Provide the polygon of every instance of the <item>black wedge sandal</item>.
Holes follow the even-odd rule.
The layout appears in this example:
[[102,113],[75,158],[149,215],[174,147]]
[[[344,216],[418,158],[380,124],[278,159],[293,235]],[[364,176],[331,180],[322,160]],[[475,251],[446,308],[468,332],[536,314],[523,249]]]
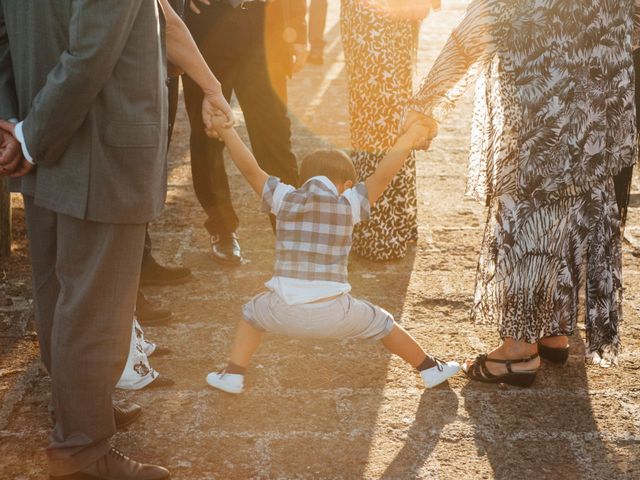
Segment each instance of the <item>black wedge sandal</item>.
[[[511,360],[496,359],[489,358],[487,354],[480,354],[469,367],[464,370],[468,378],[481,382],[497,384],[502,383],[522,387],[528,387],[532,385],[538,370],[512,371],[511,365],[519,363],[525,363],[535,359],[539,356],[537,353],[527,358]],[[496,363],[506,365],[508,373],[501,375],[495,375],[490,372],[485,364],[488,362]]]
[[569,355],[569,345],[559,348],[549,347],[542,344],[538,342],[538,351],[541,358],[550,362],[561,365],[566,363],[568,359]]

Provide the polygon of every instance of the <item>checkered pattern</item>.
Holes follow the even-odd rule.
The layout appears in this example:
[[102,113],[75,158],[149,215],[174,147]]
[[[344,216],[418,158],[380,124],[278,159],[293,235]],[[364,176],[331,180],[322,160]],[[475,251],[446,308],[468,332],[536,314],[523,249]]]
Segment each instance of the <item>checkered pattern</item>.
[[[299,189],[290,191],[283,197],[282,204],[276,216],[276,253],[275,276],[307,280],[321,280],[348,283],[348,258],[352,243],[352,233],[355,222],[351,203],[345,196],[339,195],[317,178],[312,178]],[[358,202],[359,215],[361,222],[370,218],[370,208],[367,189],[364,183],[359,183],[353,187],[355,194],[350,197]],[[266,183],[263,194],[263,210],[268,213],[272,210],[275,191],[281,181],[275,177],[270,177]]]

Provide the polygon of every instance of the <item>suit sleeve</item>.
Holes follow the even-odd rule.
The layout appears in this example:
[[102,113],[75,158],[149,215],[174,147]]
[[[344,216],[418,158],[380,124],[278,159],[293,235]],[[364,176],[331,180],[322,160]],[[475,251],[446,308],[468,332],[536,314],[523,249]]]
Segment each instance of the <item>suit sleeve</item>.
[[24,120],[23,133],[30,152],[38,164],[53,166],[61,156],[84,121],[94,101],[109,79],[124,49],[143,0],[110,1],[98,0],[72,0],[69,27],[69,48],[62,53],[57,64],[50,72],[44,85],[35,98],[31,109]]
[[2,0],[0,0],[0,118],[5,120],[14,118],[18,118],[17,97],[15,88],[15,84],[9,44],[2,4]]

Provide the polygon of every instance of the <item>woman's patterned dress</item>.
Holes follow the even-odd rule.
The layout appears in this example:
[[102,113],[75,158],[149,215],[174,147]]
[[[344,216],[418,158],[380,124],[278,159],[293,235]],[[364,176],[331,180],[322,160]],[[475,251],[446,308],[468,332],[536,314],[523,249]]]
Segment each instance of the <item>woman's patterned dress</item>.
[[572,335],[578,319],[585,319],[587,335],[587,357],[596,362],[615,362],[620,345],[618,326],[622,318],[621,242],[620,223],[612,177],[635,161],[636,137],[632,55],[634,0],[474,0],[409,106],[441,121],[462,93],[470,71],[478,75],[470,159],[468,193],[488,202],[489,212],[479,262],[473,316],[477,322],[497,322],[501,336],[534,343],[544,336]]
[[[350,132],[353,151],[352,156],[360,179],[365,179],[373,173],[379,162],[395,141],[403,107],[412,95],[412,80],[417,44],[418,23],[395,18],[379,9],[367,0],[341,0],[341,28],[349,85]],[[406,253],[408,243],[417,240],[417,220],[416,173],[415,158],[412,156],[372,209],[371,219],[358,225],[354,231],[353,250],[360,255],[371,260],[382,261],[403,257]]]

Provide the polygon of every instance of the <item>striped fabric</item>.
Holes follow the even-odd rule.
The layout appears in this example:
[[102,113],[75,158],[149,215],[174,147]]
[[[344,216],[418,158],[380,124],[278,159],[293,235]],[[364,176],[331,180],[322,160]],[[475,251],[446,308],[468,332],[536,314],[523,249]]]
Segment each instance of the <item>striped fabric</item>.
[[[370,209],[367,190],[364,183],[359,183],[353,187],[351,196],[338,195],[337,191],[319,177],[314,177],[297,190],[290,190],[283,198],[276,216],[276,249],[275,276],[307,280],[319,280],[348,283],[348,258],[352,244],[352,234],[355,223],[369,219]],[[277,177],[270,177],[266,183],[263,194],[263,211],[272,212],[275,191],[281,183]],[[354,206],[360,214],[354,216]],[[358,205],[351,205],[349,198]]]

